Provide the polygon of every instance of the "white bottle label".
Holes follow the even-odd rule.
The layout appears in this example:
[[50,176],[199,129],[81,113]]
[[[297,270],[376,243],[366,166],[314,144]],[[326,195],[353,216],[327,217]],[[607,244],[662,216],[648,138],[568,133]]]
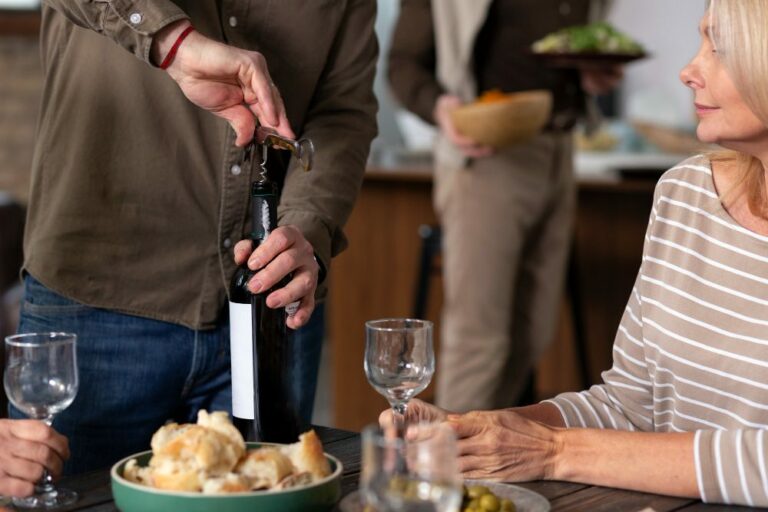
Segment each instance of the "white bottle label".
[[253,370],[252,337],[252,324],[251,305],[229,302],[230,326],[231,373],[232,391],[232,410],[234,416],[244,419],[254,419],[254,393]]

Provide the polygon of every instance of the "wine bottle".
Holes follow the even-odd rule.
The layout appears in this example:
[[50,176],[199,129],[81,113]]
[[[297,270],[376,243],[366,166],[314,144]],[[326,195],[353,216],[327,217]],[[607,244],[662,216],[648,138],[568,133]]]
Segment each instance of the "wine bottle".
[[[271,292],[286,285],[291,276],[287,276],[271,289],[254,295],[246,287],[254,273],[244,264],[235,272],[230,289],[230,331],[233,422],[247,441],[256,441],[286,443],[295,442],[307,426],[302,424],[298,408],[298,399],[294,376],[299,369],[298,350],[293,332],[286,326],[287,313],[285,308],[269,308],[266,304],[266,299]],[[277,226],[277,185],[263,176],[261,181],[252,183],[252,213],[253,230],[250,237],[256,249]]]

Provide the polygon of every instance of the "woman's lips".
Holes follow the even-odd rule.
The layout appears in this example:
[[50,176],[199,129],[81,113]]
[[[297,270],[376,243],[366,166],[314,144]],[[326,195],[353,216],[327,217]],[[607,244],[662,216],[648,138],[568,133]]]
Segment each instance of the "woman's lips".
[[699,115],[705,115],[716,111],[720,109],[719,108],[705,105],[697,103],[695,103],[696,113]]

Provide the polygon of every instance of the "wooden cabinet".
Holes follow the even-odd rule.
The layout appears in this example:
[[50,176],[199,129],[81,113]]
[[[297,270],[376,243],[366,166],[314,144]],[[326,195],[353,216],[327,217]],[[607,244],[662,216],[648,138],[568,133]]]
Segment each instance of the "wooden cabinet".
[[[356,430],[376,420],[380,411],[387,407],[385,399],[376,393],[367,382],[363,368],[365,321],[376,318],[410,316],[413,305],[421,243],[418,231],[419,225],[436,223],[431,200],[431,174],[428,168],[381,170],[371,169],[368,173],[357,204],[345,230],[350,242],[349,248],[334,261],[330,277],[330,293],[328,305],[328,333],[331,344],[335,423],[337,427]],[[596,382],[600,372],[610,366],[613,338],[640,263],[643,239],[652,198],[654,180],[635,181],[580,181],[575,243],[580,298],[591,379]],[[563,391],[576,389],[580,384],[576,366],[570,303],[565,299],[560,328],[555,340],[539,366],[537,388],[541,398]],[[439,320],[442,284],[439,277],[432,278],[426,318],[436,322],[435,341],[439,346]],[[421,397],[431,398],[430,388]]]

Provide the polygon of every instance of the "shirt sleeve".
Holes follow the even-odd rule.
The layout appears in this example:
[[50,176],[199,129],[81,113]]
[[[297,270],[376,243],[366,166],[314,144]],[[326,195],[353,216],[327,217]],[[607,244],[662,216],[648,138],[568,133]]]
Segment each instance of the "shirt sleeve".
[[402,0],[399,17],[394,30],[388,58],[388,79],[394,95],[403,106],[427,122],[434,124],[433,111],[437,99],[444,92],[436,78],[436,59],[435,40],[430,0]]
[[[372,0],[357,0],[349,3],[340,26],[326,65],[308,111],[301,136],[312,139],[317,148],[323,148],[316,153],[313,172],[304,173],[296,162],[291,163],[287,173],[278,213],[280,225],[296,225],[313,246],[317,257],[327,270],[330,265],[330,259],[347,247],[347,242],[342,230],[352,210],[361,186],[371,142],[377,133],[376,115],[378,103],[372,91],[378,52],[378,46],[374,30],[376,3]],[[318,298],[324,297],[325,287],[320,287],[317,294]]]
[[179,20],[188,18],[187,14],[171,1],[165,0],[44,0],[44,4],[56,10],[77,26],[92,30],[107,37],[143,61],[150,63],[150,52],[153,37],[156,33],[169,24]]
[[717,430],[697,431],[694,440],[694,456],[697,479],[702,501],[709,503],[722,503],[764,507],[768,506],[768,472],[766,468],[766,459],[768,455],[765,429],[745,429],[741,430]]
[[[641,266],[619,326],[613,345],[613,364],[611,369],[602,373],[603,384],[592,386],[588,391],[565,393],[545,402],[551,403],[557,407],[567,427],[597,428],[636,431],[654,431],[652,384],[645,355],[645,344],[643,336],[643,322],[641,284],[643,270]],[[646,231],[643,254],[645,256],[651,234],[655,227],[656,207],[660,193],[658,187],[654,194],[653,206]]]

